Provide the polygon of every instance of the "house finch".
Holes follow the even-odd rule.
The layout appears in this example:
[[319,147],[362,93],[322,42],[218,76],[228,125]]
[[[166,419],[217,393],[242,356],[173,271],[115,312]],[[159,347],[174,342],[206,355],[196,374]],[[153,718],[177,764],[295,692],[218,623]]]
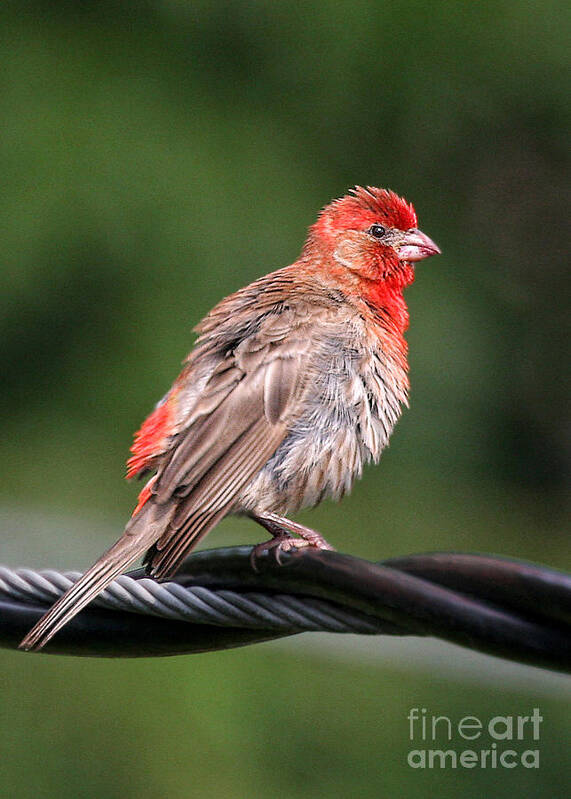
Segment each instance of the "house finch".
[[245,514],[266,528],[274,538],[254,549],[255,557],[264,549],[286,550],[306,546],[331,549],[319,533],[287,519],[284,514],[315,505],[327,496],[340,500],[370,460],[377,462],[408,397],[406,330],[409,318],[402,290],[414,280],[413,263],[441,251],[418,227],[414,207],[389,190],[357,187],[325,207],[310,230],[298,261],[261,278],[220,302],[197,327],[199,336],[178,378],[136,434],[128,467],[128,478],[154,472],[139,496],[138,505],[121,538],[56,602],[21,642],[21,649],[38,649],[143,552],[149,575],[161,579],[171,576],[191,549],[228,513]]

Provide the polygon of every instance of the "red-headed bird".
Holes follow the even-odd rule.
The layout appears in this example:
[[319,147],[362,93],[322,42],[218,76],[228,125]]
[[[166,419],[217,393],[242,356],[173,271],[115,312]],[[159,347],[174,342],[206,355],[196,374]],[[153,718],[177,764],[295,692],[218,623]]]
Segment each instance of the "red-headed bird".
[[402,290],[414,281],[414,262],[441,252],[431,239],[418,229],[414,207],[389,190],[358,187],[325,207],[312,227],[298,261],[259,279],[220,302],[197,327],[198,339],[175,383],[137,432],[128,464],[128,478],[155,472],[139,496],[139,503],[121,538],[63,595],[22,640],[21,649],[41,649],[56,632],[144,552],[148,573],[161,580],[174,574],[187,553],[228,513],[245,514],[264,526],[274,538],[253,551],[275,546],[278,551],[305,546],[331,548],[317,532],[288,520],[285,515],[317,504],[326,497],[341,499],[369,460],[377,462],[407,401],[409,385],[405,333],[409,318]]

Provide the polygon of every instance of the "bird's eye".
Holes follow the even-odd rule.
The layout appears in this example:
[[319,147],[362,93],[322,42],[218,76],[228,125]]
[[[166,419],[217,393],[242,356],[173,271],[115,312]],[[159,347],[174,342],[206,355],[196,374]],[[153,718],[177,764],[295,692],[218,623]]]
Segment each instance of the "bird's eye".
[[376,238],[381,238],[386,232],[386,228],[379,224],[373,224],[368,231],[369,234]]

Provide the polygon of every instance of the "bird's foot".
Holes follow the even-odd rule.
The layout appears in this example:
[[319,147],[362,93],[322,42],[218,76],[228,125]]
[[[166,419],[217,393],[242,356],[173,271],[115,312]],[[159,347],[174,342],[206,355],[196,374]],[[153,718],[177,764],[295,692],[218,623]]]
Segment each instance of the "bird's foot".
[[273,552],[277,564],[282,565],[281,553],[312,547],[321,550],[335,550],[317,531],[272,513],[262,515],[253,515],[254,519],[272,533],[273,538],[254,547],[249,558],[254,571],[259,571],[257,562],[264,552]]
[[258,561],[265,552],[272,553],[278,565],[282,565],[281,553],[304,547],[309,546],[309,542],[299,538],[298,539],[287,533],[278,535],[267,541],[254,546],[250,555],[250,562],[254,571],[259,572]]

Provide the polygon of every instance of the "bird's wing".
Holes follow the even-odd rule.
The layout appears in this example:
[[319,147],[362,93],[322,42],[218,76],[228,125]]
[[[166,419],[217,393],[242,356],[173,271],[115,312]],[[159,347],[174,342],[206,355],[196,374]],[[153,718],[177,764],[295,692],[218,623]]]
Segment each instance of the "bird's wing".
[[192,427],[196,420],[218,406],[227,391],[232,389],[240,380],[240,372],[235,369],[236,361],[232,356],[235,349],[244,363],[239,364],[246,370],[257,353],[263,357],[266,345],[283,338],[309,315],[308,305],[297,300],[295,314],[290,308],[280,307],[280,299],[291,292],[295,276],[290,266],[258,279],[252,284],[227,297],[215,306],[196,328],[200,335],[177,380],[136,432],[127,466],[127,478],[139,477],[160,467],[177,444],[179,431]]
[[290,312],[263,316],[254,333],[245,337],[221,359],[210,375],[191,411],[188,422],[178,433],[160,468],[152,490],[154,502],[161,504],[176,502],[177,508],[165,532],[149,551],[146,559],[151,575],[161,578],[173,573],[187,553],[234,505],[241,491],[274,453],[285,437],[292,419],[296,417],[308,380],[308,367],[313,345],[307,324]]
[[175,386],[181,397],[181,406],[190,408],[185,417],[176,420],[174,436],[149,429],[147,460],[140,463],[145,470],[160,460],[156,479],[120,538],[49,610],[22,641],[23,649],[40,648],[83,607],[146,549],[152,575],[163,577],[173,572],[186,554],[232,507],[240,491],[280,445],[307,389],[308,359],[315,344],[299,311],[296,315],[275,310],[253,318],[245,332],[237,315],[230,314],[200,340]]

